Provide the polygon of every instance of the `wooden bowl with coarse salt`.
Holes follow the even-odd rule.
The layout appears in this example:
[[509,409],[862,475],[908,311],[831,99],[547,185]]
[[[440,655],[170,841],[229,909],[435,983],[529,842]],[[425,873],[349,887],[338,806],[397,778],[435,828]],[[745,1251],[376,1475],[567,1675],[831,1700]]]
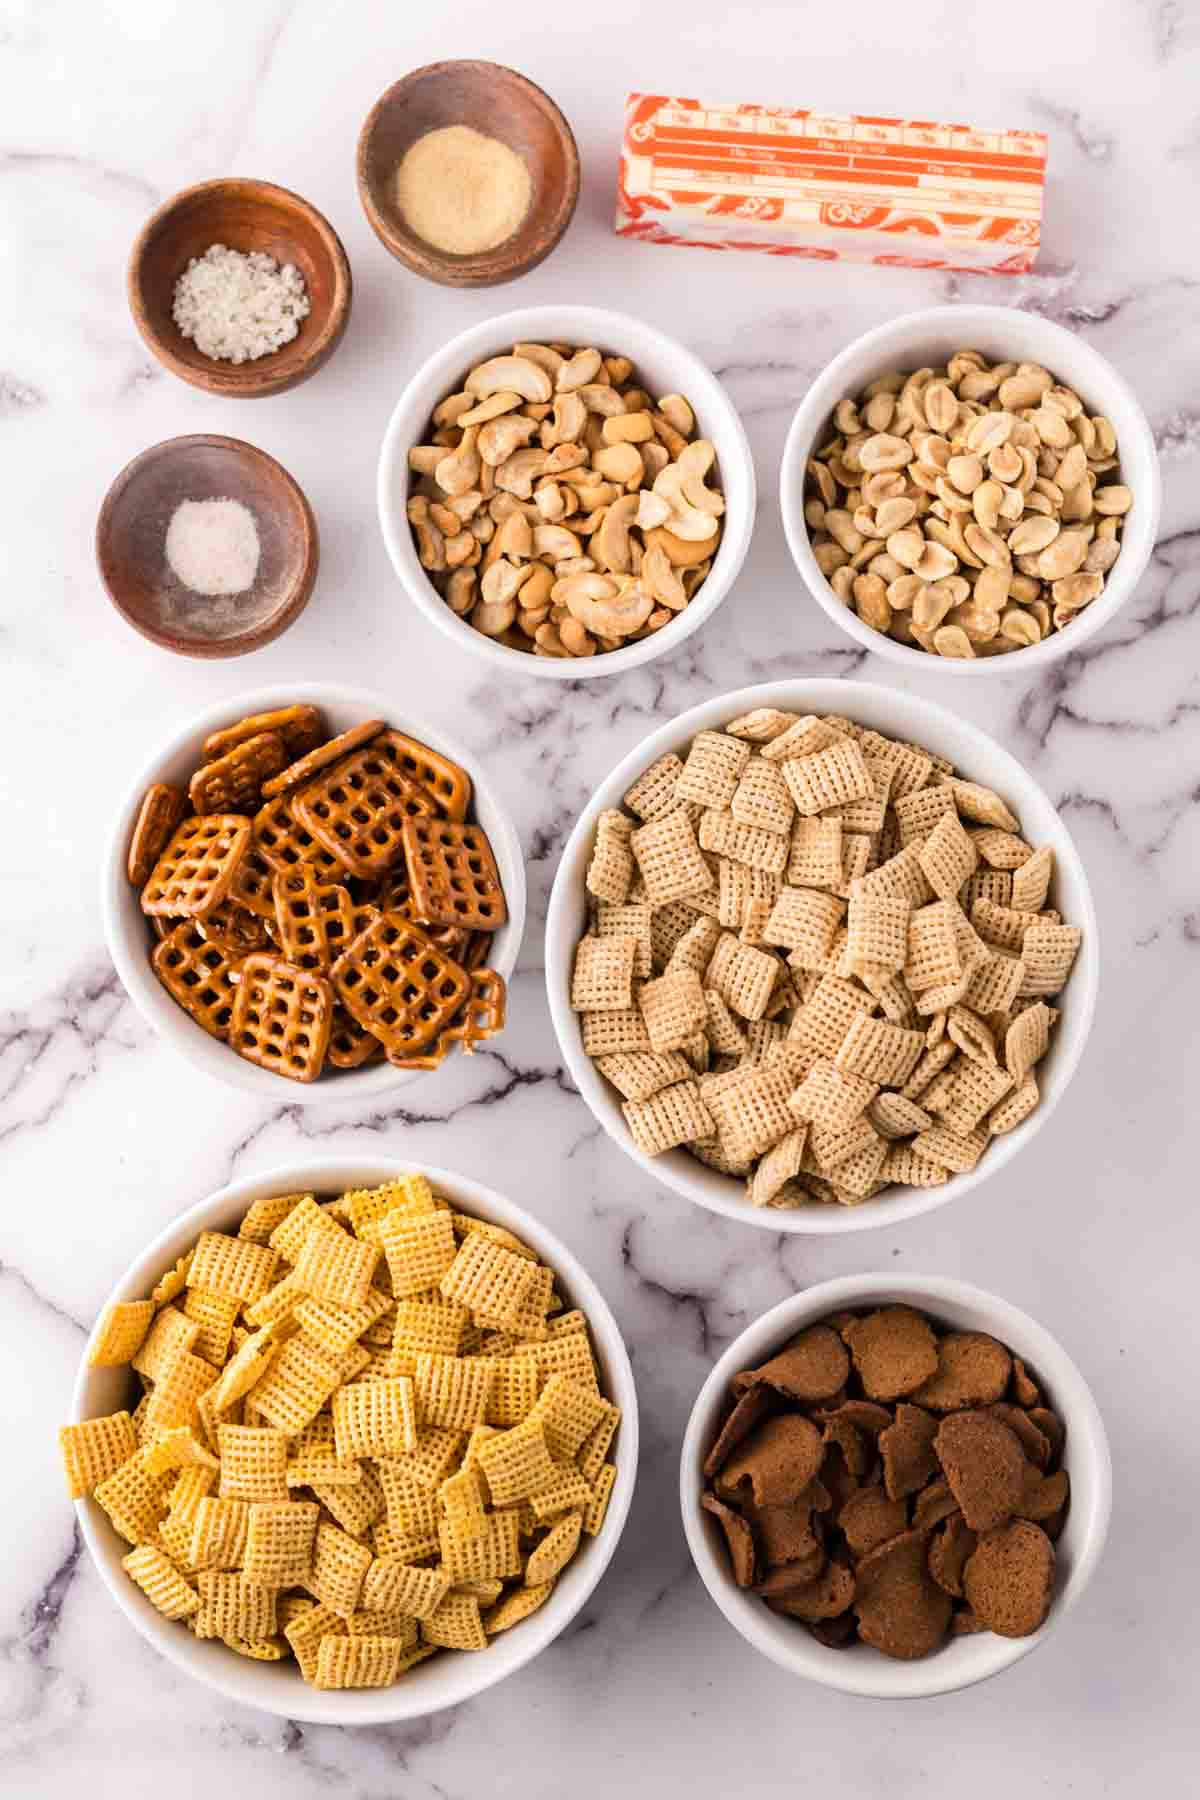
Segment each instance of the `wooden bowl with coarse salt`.
[[[351,310],[352,282],[349,262],[339,237],[321,213],[301,196],[266,181],[223,177],[183,189],[151,215],[132,249],[126,286],[133,319],[144,341],[163,367],[192,386],[226,398],[258,398],[287,391],[313,376],[329,360],[343,337]],[[182,274],[216,244],[247,255],[257,252],[270,257],[281,269],[291,264],[302,280],[308,309],[291,341],[240,362],[208,355],[182,332],[174,317],[176,287]]]

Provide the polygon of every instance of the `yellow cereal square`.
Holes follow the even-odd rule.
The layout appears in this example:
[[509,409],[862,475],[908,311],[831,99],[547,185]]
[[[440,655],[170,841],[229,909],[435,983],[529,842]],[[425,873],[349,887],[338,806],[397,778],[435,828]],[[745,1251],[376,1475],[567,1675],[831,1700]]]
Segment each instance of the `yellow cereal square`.
[[392,1344],[396,1354],[414,1359],[422,1351],[451,1355],[460,1354],[464,1335],[470,1323],[470,1314],[466,1307],[437,1293],[397,1300]]
[[285,1342],[266,1373],[255,1384],[253,1394],[255,1409],[269,1424],[290,1435],[298,1435],[320,1411],[339,1386],[340,1374],[337,1362],[300,1334]]
[[[347,1636],[347,1622],[329,1607],[319,1604],[309,1605],[306,1610],[283,1624],[283,1633],[294,1654],[304,1679],[315,1683],[320,1644],[327,1639]],[[283,1603],[279,1602],[278,1611],[282,1615]]]
[[491,1360],[487,1358],[448,1357],[422,1351],[416,1358],[415,1387],[419,1415],[423,1424],[451,1430],[464,1431],[485,1420],[493,1376]]
[[457,1536],[447,1520],[442,1521],[439,1532],[443,1569],[453,1582],[493,1578],[506,1579],[521,1573],[522,1561],[519,1545],[518,1513],[512,1508],[488,1514],[486,1531],[479,1536],[468,1539]]
[[151,1393],[146,1415],[146,1427],[152,1435],[173,1427],[198,1425],[197,1400],[218,1380],[218,1371],[214,1366],[188,1351],[181,1350],[176,1352],[163,1370]]
[[361,1480],[352,1486],[328,1485],[318,1482],[310,1483],[311,1491],[342,1528],[355,1538],[366,1539],[373,1525],[383,1519],[386,1509],[384,1490],[374,1464],[367,1462],[362,1465]]
[[380,1256],[378,1247],[355,1238],[340,1229],[334,1231],[324,1227],[315,1227],[305,1236],[294,1270],[295,1280],[312,1298],[345,1307],[367,1306],[373,1276]]
[[487,1496],[477,1467],[466,1467],[446,1479],[438,1489],[438,1495],[447,1523],[458,1537],[466,1539],[483,1535],[487,1529],[485,1508]]
[[313,1684],[319,1689],[344,1690],[388,1687],[398,1679],[402,1656],[409,1642],[397,1636],[369,1635],[327,1636],[319,1641]]
[[560,1519],[540,1542],[529,1558],[525,1570],[526,1587],[536,1588],[554,1581],[576,1552],[581,1536],[583,1516],[581,1510],[573,1510]]
[[249,1240],[209,1231],[201,1234],[195,1247],[188,1275],[188,1285],[249,1304],[266,1292],[274,1280],[278,1256],[273,1249]]
[[492,1356],[493,1379],[486,1414],[488,1424],[503,1427],[519,1424],[533,1409],[539,1393],[540,1377],[536,1362],[532,1357],[523,1355]]
[[451,1594],[444,1600],[433,1614],[421,1623],[421,1636],[427,1644],[462,1650],[481,1650],[487,1648],[487,1637],[482,1626],[478,1601],[470,1596]]
[[534,1268],[528,1258],[515,1254],[478,1233],[472,1233],[465,1240],[440,1282],[440,1290],[444,1296],[487,1318],[488,1322],[503,1326],[511,1325],[519,1313],[521,1300],[534,1280]]
[[271,1233],[267,1243],[286,1263],[295,1264],[305,1239],[313,1227],[335,1230],[341,1229],[311,1194],[305,1194]]
[[448,1210],[439,1210],[429,1213],[410,1215],[393,1211],[386,1216],[381,1225],[381,1240],[391,1277],[394,1296],[398,1301],[436,1286],[455,1260],[457,1249],[452,1222]]
[[117,1532],[135,1546],[155,1541],[158,1524],[167,1507],[167,1495],[173,1476],[150,1473],[145,1467],[142,1451],[137,1451],[93,1489],[94,1498],[106,1513]]
[[198,1287],[188,1287],[184,1305],[184,1315],[199,1328],[194,1343],[195,1353],[218,1368],[224,1364],[228,1355],[232,1332],[241,1303],[236,1297],[219,1295]]
[[190,1560],[194,1568],[237,1569],[240,1565],[244,1554],[249,1516],[249,1504],[243,1500],[222,1499],[206,1496],[198,1500],[192,1525]]
[[362,1591],[362,1605],[367,1609],[399,1612],[418,1620],[431,1617],[449,1591],[450,1579],[443,1570],[413,1566],[396,1557],[377,1557],[365,1575]]
[[372,1456],[395,1456],[417,1449],[417,1430],[413,1383],[408,1377],[392,1377],[343,1387],[333,1397],[333,1415],[336,1450],[339,1457]]
[[150,1382],[160,1381],[164,1370],[178,1349],[193,1350],[201,1331],[200,1323],[173,1304],[167,1304],[159,1310],[142,1343],[131,1360],[133,1368]]
[[204,1469],[215,1475],[219,1468],[218,1459],[203,1445],[192,1426],[181,1426],[161,1432],[146,1445],[143,1454],[146,1466],[152,1474],[189,1468]]
[[550,1377],[538,1398],[531,1415],[541,1425],[550,1455],[558,1461],[571,1461],[576,1458],[585,1440],[604,1417],[607,1404],[594,1389],[580,1385],[561,1373]]
[[604,1416],[585,1442],[577,1458],[577,1463],[581,1473],[594,1489],[620,1420],[620,1409],[611,1402],[604,1401],[605,1411]]
[[603,1525],[616,1476],[615,1464],[605,1462],[593,1487],[590,1501],[583,1514],[583,1531],[594,1537],[599,1533]]
[[177,1260],[171,1269],[167,1270],[152,1289],[150,1298],[154,1308],[159,1308],[175,1299],[185,1289],[193,1253],[190,1251]]
[[183,1576],[164,1552],[151,1545],[143,1545],[130,1552],[122,1561],[122,1567],[160,1613],[173,1620],[186,1618],[196,1613],[200,1605],[199,1594]]
[[303,1200],[315,1198],[310,1194],[295,1193],[263,1197],[252,1202],[239,1227],[237,1235],[264,1246],[268,1245],[272,1234]]
[[284,1430],[268,1427],[256,1427],[221,1424],[217,1430],[221,1467],[219,1494],[222,1499],[238,1499],[250,1502],[283,1502],[289,1499],[286,1477],[288,1440]]
[[311,1569],[304,1584],[317,1600],[341,1618],[348,1618],[358,1607],[364,1577],[374,1558],[370,1549],[336,1526],[320,1523],[317,1528]]
[[239,1573],[207,1569],[197,1575],[199,1606],[194,1616],[195,1630],[197,1638],[221,1638],[228,1642],[232,1640],[251,1641],[269,1639],[276,1630],[275,1590],[252,1582]]
[[125,1410],[62,1427],[58,1435],[69,1497],[74,1500],[89,1494],[136,1453],[137,1443],[131,1414]]
[[492,1636],[504,1631],[521,1622],[535,1612],[545,1603],[553,1589],[554,1582],[547,1582],[542,1585],[515,1589],[484,1615],[483,1622],[486,1635]]
[[593,1489],[584,1479],[575,1465],[567,1462],[553,1462],[551,1476],[542,1487],[528,1497],[537,1521],[544,1523],[576,1508],[585,1512],[593,1496]]
[[151,1301],[115,1302],[105,1311],[94,1332],[87,1359],[89,1368],[118,1366],[129,1363],[140,1347],[154,1318],[155,1306]]
[[303,1584],[311,1570],[319,1512],[318,1504],[302,1501],[283,1503],[256,1503],[250,1505],[242,1572],[247,1580],[272,1588],[283,1588]]
[[[348,1306],[307,1296],[296,1304],[293,1316],[305,1336],[333,1358],[338,1358],[369,1331],[374,1324],[390,1311],[393,1304],[389,1296],[376,1287],[371,1287],[365,1304]],[[390,1332],[385,1342],[391,1342]]]
[[502,1507],[531,1496],[554,1479],[554,1465],[541,1422],[533,1417],[506,1431],[498,1432],[478,1445],[474,1453],[474,1461],[483,1473],[494,1505]]

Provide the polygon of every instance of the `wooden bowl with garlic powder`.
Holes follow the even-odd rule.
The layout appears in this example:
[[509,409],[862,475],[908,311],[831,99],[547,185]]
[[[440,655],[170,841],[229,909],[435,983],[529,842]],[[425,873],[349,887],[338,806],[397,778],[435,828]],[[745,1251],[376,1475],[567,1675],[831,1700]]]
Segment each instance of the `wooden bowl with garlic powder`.
[[360,133],[357,157],[358,190],[368,221],[387,250],[417,274],[441,284],[462,287],[499,285],[529,272],[555,248],[570,222],[578,199],[580,166],[574,135],[559,109],[544,91],[512,69],[486,61],[444,61],[412,71],[387,90],[373,108]]
[[213,659],[245,655],[274,640],[295,621],[311,597],[320,560],[316,521],[303,491],[286,469],[261,449],[233,437],[204,434],[177,437],[146,449],[120,472],[105,497],[96,526],[96,557],[102,581],[117,611],[141,636],[174,653]]
[[[191,385],[227,398],[256,398],[281,393],[312,377],[328,361],[344,335],[351,308],[352,284],[349,262],[337,233],[317,209],[292,191],[257,179],[223,178],[194,185],[175,195],[150,217],[135,243],[128,268],[127,289],[133,319],[147,346],[166,369]],[[270,311],[260,302],[247,308],[237,289],[237,271],[221,271],[206,283],[200,306],[191,308],[205,326],[220,328],[224,312],[242,327],[228,334],[242,360],[206,353],[200,343],[209,341],[202,328],[198,337],[185,335],[177,320],[179,283],[216,245],[238,254],[225,262],[270,258],[277,271],[272,285],[279,292],[279,272],[294,269],[298,316],[293,334],[273,348],[274,339],[245,331],[245,315]]]

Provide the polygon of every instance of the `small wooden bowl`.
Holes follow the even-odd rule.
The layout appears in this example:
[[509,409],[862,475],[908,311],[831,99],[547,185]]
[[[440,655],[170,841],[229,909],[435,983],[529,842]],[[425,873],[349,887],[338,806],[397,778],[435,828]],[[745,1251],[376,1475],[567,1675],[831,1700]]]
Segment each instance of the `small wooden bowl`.
[[[319,563],[319,534],[309,502],[292,476],[267,453],[239,439],[216,435],[189,435],[167,440],[142,452],[121,471],[106,495],[96,526],[96,554],[101,578],[116,609],[138,633],[172,652],[202,658],[227,658],[255,651],[282,634],[302,612],[312,593]],[[175,579],[165,556],[166,531],[175,508],[181,501],[229,498],[242,502],[254,515],[260,542],[259,568],[253,586],[241,595],[206,597],[192,593]]]
[[[261,181],[227,178],[202,183],[182,191],[153,213],[134,244],[128,271],[128,297],[135,324],[150,350],[170,372],[194,386],[225,397],[256,398],[287,391],[315,374],[333,354],[345,331],[351,309],[352,281],[348,258],[336,233],[318,210],[290,190]],[[175,284],[192,258],[201,256],[215,242],[243,252],[264,251],[281,264],[294,263],[305,282],[311,309],[292,342],[256,360],[239,364],[209,358],[181,333],[171,316]]]
[[[364,211],[378,238],[392,255],[425,279],[456,287],[492,286],[511,281],[536,267],[557,245],[572,218],[579,192],[579,155],[573,133],[559,109],[544,91],[511,68],[485,61],[444,61],[416,69],[390,87],[371,110],[360,135],[357,156],[358,189]],[[438,251],[407,226],[394,199],[394,178],[401,159],[415,141],[434,129],[465,124],[504,142],[523,159],[531,177],[532,193],[529,210],[521,226],[498,247],[473,255],[454,255]]]

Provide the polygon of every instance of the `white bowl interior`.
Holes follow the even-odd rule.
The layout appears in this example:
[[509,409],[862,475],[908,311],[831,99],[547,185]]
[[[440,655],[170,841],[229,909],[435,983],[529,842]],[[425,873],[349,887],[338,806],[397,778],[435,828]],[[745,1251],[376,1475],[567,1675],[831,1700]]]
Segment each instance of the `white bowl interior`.
[[[256,1663],[240,1657],[219,1642],[197,1640],[181,1625],[163,1618],[120,1568],[128,1548],[93,1498],[75,1503],[84,1538],[110,1592],[133,1626],[164,1656],[191,1675],[233,1699],[283,1717],[344,1725],[376,1724],[419,1717],[469,1698],[514,1672],[547,1646],[587,1601],[614,1552],[628,1512],[635,1482],[638,1446],[637,1398],[631,1367],[618,1327],[599,1289],[571,1253],[538,1221],[488,1188],[452,1172],[410,1161],[330,1159],[276,1168],[234,1184],[185,1212],[134,1261],[109,1296],[110,1301],[144,1298],[160,1275],[207,1229],[232,1231],[255,1198],[301,1190],[327,1194],[382,1183],[410,1169],[419,1171],[464,1210],[516,1232],[555,1270],[566,1303],[586,1312],[605,1391],[622,1408],[622,1419],[612,1454],[618,1471],[605,1521],[596,1539],[587,1539],[542,1608],[529,1619],[491,1641],[485,1653],[448,1652],[414,1668],[392,1689],[327,1693],[307,1686],[292,1663]],[[116,1411],[130,1402],[129,1377],[125,1369],[90,1369],[82,1362],[73,1397],[73,1421]]]
[[[384,540],[399,578],[422,613],[458,645],[513,674],[556,680],[574,680],[610,676],[669,653],[708,618],[730,589],[748,550],[754,520],[756,488],[752,455],[741,420],[721,384],[701,360],[674,339],[630,315],[590,307],[550,306],[510,313],[474,327],[449,342],[418,371],[400,397],[384,435],[378,471],[378,505]],[[652,395],[680,392],[692,403],[700,433],[715,444],[719,480],[726,499],[725,527],[712,570],[686,609],[654,635],[619,650],[585,658],[555,659],[512,650],[483,636],[451,612],[419,563],[405,511],[409,488],[408,450],[423,440],[433,408],[458,385],[475,362],[510,349],[513,343],[555,340],[629,356]]]
[[[645,739],[599,787],[568,840],[554,882],[547,921],[546,974],[551,1015],[572,1080],[605,1130],[651,1177],[697,1203],[740,1222],[779,1232],[833,1234],[891,1225],[956,1200],[1007,1165],[1047,1121],[1075,1071],[1093,1019],[1099,970],[1096,916],[1083,865],[1063,821],[1041,788],[1011,755],[985,733],[938,706],[897,690],[854,681],[801,679],[764,684],[704,702]],[[579,1020],[569,1003],[573,953],[587,919],[586,871],[599,812],[617,806],[637,775],[667,750],[684,751],[694,734],[762,705],[814,713],[838,713],[890,735],[908,739],[951,759],[965,776],[996,789],[1017,814],[1031,842],[1052,845],[1056,858],[1054,901],[1066,920],[1083,928],[1083,942],[1062,999],[1061,1014],[1047,1057],[1039,1066],[1042,1103],[1020,1127],[994,1140],[974,1170],[933,1189],[898,1188],[851,1209],[817,1204],[790,1211],[752,1207],[745,1197],[744,1183],[706,1167],[681,1149],[651,1159],[637,1148],[621,1114],[620,1098],[584,1055]]]
[[[680,1493],[684,1525],[691,1553],[707,1590],[728,1621],[759,1651],[792,1673],[850,1693],[881,1698],[912,1698],[963,1689],[1010,1666],[1043,1642],[1081,1596],[1103,1552],[1111,1508],[1111,1461],[1103,1422],[1086,1382],[1058,1342],[1030,1317],[1004,1301],[966,1284],[934,1277],[864,1275],[820,1284],[781,1303],[755,1322],[731,1344],[705,1381],[691,1413],[681,1452]],[[819,1644],[800,1623],[771,1612],[759,1597],[737,1587],[730,1572],[726,1546],[718,1522],[700,1507],[704,1460],[720,1427],[733,1374],[762,1362],[800,1329],[843,1307],[865,1307],[899,1302],[912,1304],[948,1327],[989,1332],[1023,1359],[1067,1428],[1063,1464],[1070,1476],[1071,1496],[1066,1525],[1056,1545],[1056,1588],[1051,1612],[1038,1633],[1012,1640],[987,1633],[949,1640],[930,1656],[910,1663],[892,1660],[861,1643],[839,1651]]]
[[375,716],[461,764],[470,775],[474,790],[474,815],[492,844],[506,897],[509,918],[496,936],[490,965],[507,980],[515,967],[524,930],[526,899],[524,856],[515,830],[480,762],[445,732],[415,717],[407,707],[377,692],[313,683],[271,686],[215,704],[172,737],[141,769],[118,810],[102,873],[102,909],[109,952],[123,984],[145,1019],[178,1051],[217,1080],[276,1102],[301,1105],[368,1099],[422,1078],[422,1072],[396,1070],[385,1062],[354,1070],[332,1072],[309,1084],[290,1081],[239,1057],[229,1046],[212,1038],[176,1004],[154,976],[150,961],[151,939],[136,891],[128,881],[125,867],[129,839],[144,790],[158,780],[184,786],[199,762],[201,742],[208,733],[248,715],[299,702],[321,705],[335,733]]
[[[1161,510],[1161,479],[1152,429],[1130,385],[1102,355],[1077,335],[1035,314],[994,306],[947,306],[902,316],[864,335],[842,351],[813,383],[793,418],[780,469],[780,506],[791,554],[808,588],[834,622],[867,649],[915,669],[959,678],[1026,675],[1078,647],[1108,622],[1134,591],[1154,548]],[[1078,392],[1090,413],[1108,416],[1116,431],[1123,478],[1135,496],[1122,533],[1123,548],[1100,596],[1067,628],[1040,643],[1005,656],[971,660],[939,657],[897,642],[871,629],[837,598],[814,558],[803,513],[805,469],[810,456],[828,437],[832,412],[842,397],[857,396],[868,382],[885,372],[940,365],[959,348],[976,348],[994,361],[1037,361]]]

